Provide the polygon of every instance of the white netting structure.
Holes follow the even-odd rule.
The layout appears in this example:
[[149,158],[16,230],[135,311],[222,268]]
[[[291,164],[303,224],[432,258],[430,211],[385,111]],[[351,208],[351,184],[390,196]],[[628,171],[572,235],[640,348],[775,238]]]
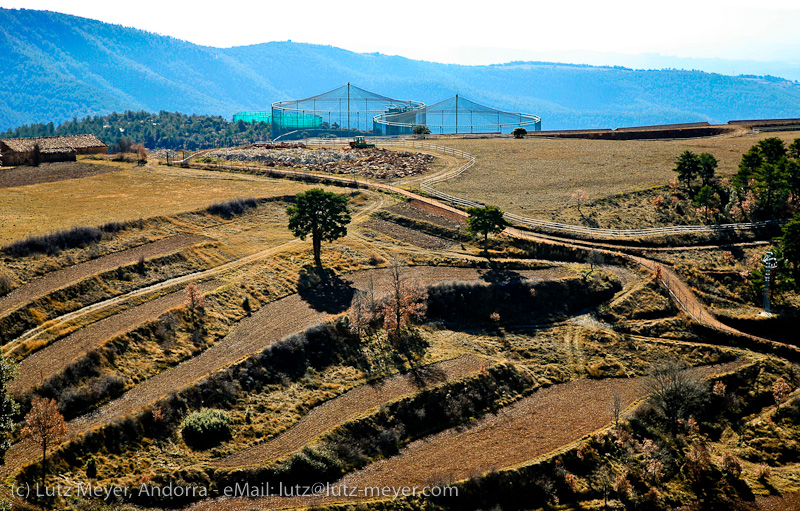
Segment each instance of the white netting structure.
[[446,134],[471,133],[509,133],[519,126],[528,130],[537,131],[541,130],[541,117],[529,114],[508,112],[485,106],[458,95],[431,105],[400,112],[387,112],[376,115],[374,119],[376,131],[380,130],[382,134],[392,134],[391,131],[402,130],[403,134],[417,125],[423,125],[429,128],[432,133]]
[[[420,109],[425,107],[424,103],[415,101],[394,99],[374,93],[347,83],[347,84],[322,94],[303,99],[272,103],[272,139],[294,131],[327,130],[334,132],[349,131],[367,132],[371,134],[385,134],[383,133],[374,133],[374,123],[373,118],[381,114],[389,114]],[[390,134],[401,134],[394,128]]]

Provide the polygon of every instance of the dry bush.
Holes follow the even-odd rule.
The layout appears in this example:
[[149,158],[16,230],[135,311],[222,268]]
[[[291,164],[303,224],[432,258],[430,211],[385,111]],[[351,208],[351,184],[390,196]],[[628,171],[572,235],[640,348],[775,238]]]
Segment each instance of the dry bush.
[[771,468],[769,465],[761,463],[756,469],[756,478],[760,481],[764,482],[769,480],[771,476]]
[[73,248],[86,246],[98,242],[103,238],[104,234],[102,230],[94,227],[74,227],[70,229],[58,231],[48,234],[30,237],[7,245],[3,249],[7,254],[17,257],[24,257],[36,253],[51,255],[60,253],[61,251]]
[[742,471],[741,463],[738,457],[729,453],[725,453],[722,460],[722,468],[725,472],[738,479],[741,475]]
[[194,314],[200,313],[205,304],[205,298],[202,290],[193,283],[189,283],[184,290],[185,298],[185,306]]
[[208,213],[225,218],[231,218],[243,214],[249,210],[257,208],[258,204],[258,200],[254,198],[238,198],[215,203],[207,208]]
[[627,497],[633,491],[633,487],[627,477],[627,473],[624,472],[616,475],[613,484],[614,489],[618,496],[623,497]]
[[772,386],[772,393],[776,403],[779,405],[785,401],[792,390],[782,377],[781,377],[776,380]]
[[14,284],[11,278],[3,274],[0,274],[0,296],[6,295],[12,290],[14,289]]

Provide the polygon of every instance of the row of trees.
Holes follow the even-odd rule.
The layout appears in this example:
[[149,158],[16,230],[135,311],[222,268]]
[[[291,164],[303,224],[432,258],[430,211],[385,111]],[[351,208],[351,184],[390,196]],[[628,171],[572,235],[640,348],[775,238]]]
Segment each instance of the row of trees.
[[[710,153],[696,154],[687,150],[678,157],[674,170],[678,174],[674,187],[682,187],[692,204],[707,220],[736,222],[779,219],[784,218],[800,210],[800,137],[787,146],[780,138],[772,137],[761,140],[754,145],[742,156],[737,173],[732,179],[718,179],[716,175],[718,160]],[[658,204],[665,206],[666,202],[659,199]]]
[[91,133],[96,135],[108,145],[111,152],[125,152],[125,147],[120,147],[119,140],[124,144],[135,142],[142,143],[147,149],[181,149],[194,150],[215,147],[239,145],[269,139],[271,135],[271,125],[263,122],[247,123],[241,120],[235,123],[218,116],[200,115],[191,115],[162,111],[157,114],[144,111],[127,111],[103,116],[86,117],[81,120],[75,118],[58,126],[53,123],[26,125],[0,133],[0,138],[61,136]]

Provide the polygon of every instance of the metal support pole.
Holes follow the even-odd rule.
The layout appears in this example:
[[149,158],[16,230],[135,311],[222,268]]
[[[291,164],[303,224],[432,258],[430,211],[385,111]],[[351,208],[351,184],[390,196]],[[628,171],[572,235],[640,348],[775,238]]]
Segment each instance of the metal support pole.
[[455,97],[455,133],[458,134],[458,94],[456,94]]
[[763,308],[765,313],[770,314],[769,284],[770,271],[777,268],[777,260],[772,252],[768,250],[762,260],[765,264],[764,285]]

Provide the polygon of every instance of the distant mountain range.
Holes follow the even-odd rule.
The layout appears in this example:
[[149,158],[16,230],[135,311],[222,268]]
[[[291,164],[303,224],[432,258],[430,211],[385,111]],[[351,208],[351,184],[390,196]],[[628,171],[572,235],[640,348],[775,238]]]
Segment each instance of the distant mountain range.
[[55,122],[125,110],[172,111],[230,116],[240,110],[268,110],[273,101],[308,97],[329,90],[348,82],[384,95],[433,103],[458,93],[475,101],[506,110],[541,115],[544,129],[609,127],[702,121],[724,122],[730,119],[800,117],[800,83],[772,77],[730,76],[697,71],[665,70],[640,71],[623,68],[535,62],[521,62],[484,66],[465,66],[428,62],[378,54],[359,54],[333,47],[287,42],[277,42],[223,49],[201,46],[164,36],[84,18],[44,11],[0,9],[0,132],[23,124]]

